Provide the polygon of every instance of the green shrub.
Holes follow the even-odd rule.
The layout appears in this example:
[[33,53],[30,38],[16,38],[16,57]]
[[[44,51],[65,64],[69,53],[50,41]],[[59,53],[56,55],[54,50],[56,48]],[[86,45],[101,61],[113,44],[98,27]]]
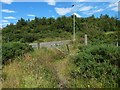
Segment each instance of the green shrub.
[[23,43],[12,42],[10,43],[3,43],[2,48],[2,56],[3,64],[5,64],[5,62],[6,62],[10,59],[15,58],[13,57],[18,56],[23,55],[23,54],[33,50],[31,46],[28,45]]
[[74,62],[78,68],[79,69],[75,72],[73,73],[77,73],[77,76],[81,78],[88,78],[86,79],[96,78],[98,81],[103,83],[103,87],[119,87],[120,85],[120,79],[119,77],[120,73],[119,75],[120,69],[119,71],[120,65],[120,55],[119,53],[120,47],[118,47],[111,45],[101,44],[103,45],[88,45],[90,46],[79,47],[79,51],[77,56],[75,56]]

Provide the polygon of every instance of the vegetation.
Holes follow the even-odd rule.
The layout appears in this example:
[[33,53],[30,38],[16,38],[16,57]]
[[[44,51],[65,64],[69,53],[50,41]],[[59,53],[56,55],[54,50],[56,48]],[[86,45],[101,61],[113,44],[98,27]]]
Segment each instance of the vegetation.
[[44,48],[39,49],[41,50],[35,50],[35,51],[24,55],[24,57],[19,57],[15,59],[13,63],[10,63],[10,65],[4,67],[3,75],[3,79],[5,80],[3,84],[3,87],[8,88],[58,88],[59,86],[59,82],[58,78],[56,74],[57,71],[56,70],[55,64],[54,64],[57,59],[57,62],[60,58],[61,59],[64,55],[60,53],[60,52],[53,49],[51,50]]
[[79,47],[79,51],[77,56],[75,57],[74,62],[75,63],[77,67],[77,71],[75,71],[73,75],[75,74],[76,75],[77,73],[77,77],[75,78],[84,78],[89,80],[90,79],[98,79],[96,80],[102,83],[104,87],[116,87],[120,86],[120,77],[119,79],[120,73],[119,74],[120,70],[120,56],[119,52],[120,48],[116,47],[117,46],[103,44],[101,45],[95,45],[85,46]]
[[[50,18],[44,18],[46,17],[41,18],[35,17],[35,19],[30,21],[31,20],[25,20],[22,18],[19,20],[18,21],[16,25],[11,24],[4,28],[3,29],[3,33],[2,31],[3,37],[3,42],[20,42],[24,43],[28,42],[28,43],[32,42],[39,41],[41,42],[55,39],[57,40],[61,40],[72,39],[71,36],[73,32],[72,23],[72,16],[68,17],[64,16],[60,17],[56,18],[58,19]],[[98,39],[102,40],[105,32],[113,31],[117,31],[118,29],[117,23],[120,23],[120,21],[118,20],[115,19],[117,18],[110,17],[107,15],[101,15],[100,18],[96,18],[93,16],[85,18],[77,18],[76,16],[76,32],[79,33],[80,33],[79,37],[80,39],[80,34],[82,36],[86,33],[94,42],[96,38],[96,42]],[[48,40],[45,39],[47,38]],[[52,39],[49,39],[50,38]]]
[[[69,53],[67,50],[66,46],[58,46],[59,50],[55,48],[41,48],[38,50],[34,49],[28,45],[29,43],[38,42],[54,41],[61,40],[72,40],[73,31],[72,28],[72,22],[73,16],[67,17],[66,16],[58,17],[57,19],[51,18],[44,18],[46,17],[41,18],[35,17],[35,19],[30,21],[31,20],[25,20],[22,18],[14,25],[12,24],[8,25],[2,29],[2,43],[3,41],[2,50],[3,50],[2,55],[2,61],[4,65],[2,77],[3,77],[3,87],[8,88],[58,88],[62,87],[71,88],[103,88],[120,87],[120,77],[119,79],[120,73],[120,56],[119,51],[120,47],[120,32],[119,30],[120,28],[118,24],[120,21],[115,18],[111,17],[107,15],[102,15],[98,18],[92,16],[85,18],[76,18],[76,41],[69,45]],[[84,36],[86,33],[88,36],[88,44],[86,47],[84,44]],[[9,61],[13,61],[12,62],[6,65]]]
[[29,52],[33,50],[32,47],[26,44],[22,43],[16,43],[13,42],[9,43],[3,43],[2,48],[2,54],[3,64],[5,64],[9,59],[13,59],[15,56],[19,56],[24,54],[25,53]]

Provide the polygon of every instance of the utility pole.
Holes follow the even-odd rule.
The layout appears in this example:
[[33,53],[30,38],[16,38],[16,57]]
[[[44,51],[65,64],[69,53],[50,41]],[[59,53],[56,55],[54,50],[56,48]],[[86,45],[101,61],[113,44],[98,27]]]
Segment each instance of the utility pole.
[[73,12],[73,41],[75,41],[75,14]]
[[[75,41],[75,13],[73,13],[73,41]],[[72,5],[73,8],[75,5]]]
[[[118,18],[117,15],[115,19],[116,19],[116,24],[117,32],[118,32],[118,20],[117,22]],[[119,42],[118,44],[119,40],[118,37],[119,39],[118,34],[118,33],[117,33],[117,37],[116,42],[117,40],[116,44],[118,48],[119,44]]]

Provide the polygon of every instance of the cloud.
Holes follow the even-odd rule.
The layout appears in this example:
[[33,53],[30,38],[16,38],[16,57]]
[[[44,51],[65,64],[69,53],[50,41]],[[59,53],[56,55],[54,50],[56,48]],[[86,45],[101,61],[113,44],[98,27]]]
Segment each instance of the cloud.
[[117,12],[118,11],[118,7],[115,7],[110,10],[115,11]]
[[83,2],[87,0],[85,0],[75,0],[78,2]]
[[2,12],[7,13],[15,13],[15,11],[7,9],[3,9]]
[[94,13],[101,12],[105,10],[103,9],[97,9],[99,10],[95,10]]
[[90,14],[92,14],[104,11],[104,9],[98,9],[96,10],[90,11],[89,15]]
[[92,10],[84,12],[83,14],[87,15],[91,15],[96,13],[104,11],[104,9],[98,9],[96,10]]
[[73,14],[77,16],[76,17],[80,18],[81,16],[79,14],[75,13]]
[[7,20],[2,20],[2,23],[9,23],[9,21]]
[[55,8],[56,12],[60,15],[66,15],[66,14],[71,12],[72,10],[72,8]]
[[111,3],[110,2],[109,7],[118,7],[118,2],[113,2],[115,3]]
[[3,22],[0,26],[2,28],[8,26],[6,25],[10,25],[10,23],[8,22],[4,23]]
[[56,6],[54,5],[56,5],[56,1],[54,0],[43,0],[46,2],[50,5]]
[[5,25],[9,25],[11,23],[7,20],[2,20],[0,21],[1,23],[0,27],[2,27],[0,28],[7,26]]
[[83,11],[87,11],[93,8],[92,6],[85,6],[83,7],[82,7],[78,10]]
[[12,0],[2,0],[0,1],[7,4],[10,4],[14,1]]
[[[84,4],[79,4],[81,5],[77,5],[73,7],[69,8],[55,8],[56,12],[60,15],[65,15],[69,13],[74,12],[81,11],[83,13],[90,12],[93,7],[94,6],[84,6]],[[102,9],[100,9],[93,12],[93,13],[102,11]],[[82,17],[77,14],[77,13],[75,14],[79,17]]]
[[31,14],[29,14],[26,16],[35,17],[35,15]]
[[119,5],[118,4],[118,0],[117,2],[111,3],[109,4],[108,8],[109,8],[113,11],[114,11],[118,12],[119,10],[118,9]]
[[2,24],[0,22],[0,29],[2,29]]
[[4,19],[17,19],[14,17],[10,16],[8,17],[4,17]]

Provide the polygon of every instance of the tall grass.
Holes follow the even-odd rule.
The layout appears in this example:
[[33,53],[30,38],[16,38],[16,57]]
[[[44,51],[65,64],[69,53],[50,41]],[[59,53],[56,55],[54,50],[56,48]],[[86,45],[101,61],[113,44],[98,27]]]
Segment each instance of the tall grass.
[[3,88],[39,88],[37,87],[42,88],[53,88],[58,87],[58,83],[59,81],[57,80],[57,76],[55,76],[55,72],[56,73],[54,68],[52,64],[55,60],[59,59],[64,56],[59,52],[55,51],[51,49],[52,50],[45,49],[47,48],[41,48],[43,49],[36,50],[33,52],[29,54],[25,54],[24,57],[22,57],[16,58],[16,60],[8,65],[5,66],[3,70],[3,77],[4,81],[3,84]]
[[61,51],[52,48],[46,49],[48,48],[40,48],[38,51],[37,49],[30,53],[25,54],[24,57],[19,57],[15,59],[17,60],[13,60],[13,62],[9,64],[4,66],[3,71],[3,77],[4,81],[3,84],[3,88],[58,88],[62,86],[64,87],[71,88],[99,88],[103,87],[103,84],[96,79],[90,78],[92,79],[79,78],[78,75],[79,74],[74,72],[81,72],[74,62],[73,57],[77,55],[75,54],[79,51],[78,46],[80,46],[80,43],[76,42],[71,44],[69,46],[70,51],[69,54],[67,52],[66,45],[59,47],[58,47]]

